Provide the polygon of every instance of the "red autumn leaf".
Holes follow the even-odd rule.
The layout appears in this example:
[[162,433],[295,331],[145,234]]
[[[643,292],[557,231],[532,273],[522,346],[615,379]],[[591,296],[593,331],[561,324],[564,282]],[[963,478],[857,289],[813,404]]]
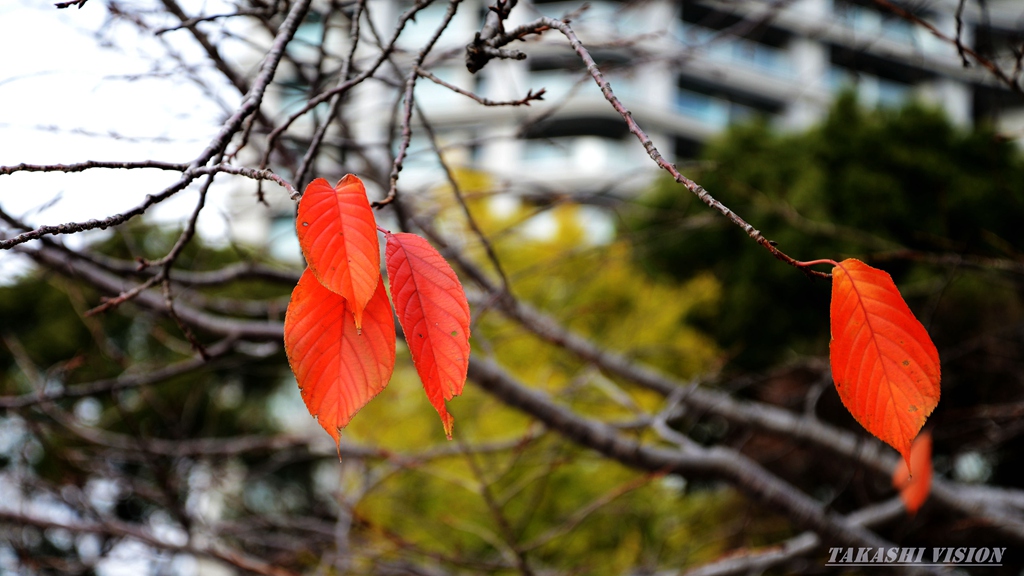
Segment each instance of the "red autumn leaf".
[[938,353],[922,324],[915,318],[888,274],[854,259],[848,259],[835,265],[832,276],[831,327],[832,339],[830,347],[832,372],[841,399],[854,418],[869,432],[895,448],[909,464],[911,443],[939,401],[940,393],[940,365]]
[[469,339],[470,311],[464,291],[455,273],[441,255],[424,239],[413,234],[403,233],[392,234],[387,233],[385,257],[394,305],[415,365],[429,399],[441,418],[447,437],[451,439],[453,419],[446,410],[445,402],[462,393],[467,375],[470,350]]
[[338,442],[341,430],[358,410],[385,388],[391,377],[395,362],[396,336],[391,307],[382,280],[378,285],[364,312],[366,321],[361,330],[356,330],[354,314],[342,297],[328,290],[317,281],[311,269],[307,267],[295,288],[286,312],[284,331],[285,350],[307,408],[325,430]]
[[307,185],[298,207],[296,226],[299,242],[308,264],[319,282],[348,301],[355,315],[355,324],[361,328],[363,311],[373,295],[380,277],[380,256],[375,220],[362,183],[355,175],[347,174],[333,188],[321,177]]
[[932,440],[930,432],[924,431],[914,441],[911,448],[910,463],[909,471],[905,462],[899,462],[893,472],[892,481],[893,487],[900,491],[900,496],[906,508],[911,515],[916,514],[929,495],[933,469],[931,456],[932,450]]

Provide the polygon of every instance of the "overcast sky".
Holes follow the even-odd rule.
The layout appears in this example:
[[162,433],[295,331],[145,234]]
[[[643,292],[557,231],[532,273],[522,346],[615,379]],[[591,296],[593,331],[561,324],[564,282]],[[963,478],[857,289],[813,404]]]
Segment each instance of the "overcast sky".
[[[167,55],[166,46],[126,24],[106,25],[107,9],[101,1],[88,2],[83,9],[57,10],[50,1],[6,0],[0,3],[0,165],[70,163],[92,160],[159,160],[183,162],[193,159],[207,144],[224,117],[224,109],[194,84],[167,74],[179,65]],[[106,217],[137,205],[148,194],[155,193],[176,179],[179,174],[150,170],[122,171],[98,170],[70,175],[21,173],[0,178],[0,207],[35,224],[55,224]],[[196,193],[191,191],[167,202],[152,214],[161,221],[179,221],[195,201]],[[211,196],[213,210],[204,211],[200,229],[208,236],[222,235],[226,229],[221,209],[225,194]],[[161,37],[174,49],[193,62],[196,48],[185,30]],[[241,98],[210,72],[217,99],[225,106],[235,106]],[[10,276],[13,255],[0,251],[0,276]]]

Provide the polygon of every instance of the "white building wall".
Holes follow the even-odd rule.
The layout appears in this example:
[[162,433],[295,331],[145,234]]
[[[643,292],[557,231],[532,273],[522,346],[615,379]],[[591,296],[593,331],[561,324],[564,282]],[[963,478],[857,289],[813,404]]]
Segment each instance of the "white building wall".
[[[777,126],[798,131],[816,123],[827,113],[833,97],[847,82],[855,83],[864,105],[893,104],[914,96],[942,107],[956,124],[966,127],[972,122],[974,85],[993,82],[984,70],[962,68],[955,50],[919,28],[905,30],[862,5],[837,9],[842,0],[797,0],[771,13],[765,0],[704,0],[700,5],[769,25],[788,38],[781,47],[759,43],[755,27],[748,27],[749,39],[681,20],[681,3],[670,0],[619,2],[592,0],[590,9],[573,19],[573,26],[596,57],[617,53],[633,62],[623,70],[604,70],[618,96],[663,153],[672,160],[674,139],[704,142],[731,122],[758,112],[757,101],[776,112]],[[585,78],[570,101],[559,101],[558,94],[568,92],[580,72],[530,72],[530,63],[556,52],[572,57],[564,38],[554,31],[508,46],[529,54],[529,61],[493,60],[477,75],[469,74],[458,57],[432,71],[445,79],[492,100],[519,100],[531,89],[549,88],[547,99],[527,107],[484,108],[465,97],[421,79],[416,89],[420,102],[442,139],[470,139],[476,144],[472,157],[467,149],[446,155],[454,162],[492,173],[502,186],[540,182],[566,193],[593,191],[620,180],[640,191],[649,180],[635,176],[639,171],[656,172],[632,134],[620,141],[592,134],[525,141],[520,133],[524,121],[549,112],[551,118],[595,118],[622,122],[591,80]],[[395,88],[375,79],[357,87],[343,110],[357,141],[380,144],[369,152],[377,165],[388,165],[391,153],[384,147],[397,94]],[[830,62],[835,47],[919,71],[928,81],[884,79],[870,72],[847,70]],[[437,50],[459,50],[479,30],[486,0],[465,0]],[[582,0],[537,5],[521,0],[505,27],[521,25],[542,14],[557,16],[580,8]],[[435,30],[447,3],[439,1],[419,15],[403,45],[418,47]],[[398,15],[410,5],[396,0],[376,0],[367,5],[379,29],[389,34]],[[1019,12],[1020,0],[994,1],[990,17],[1000,22]],[[1024,123],[1024,106],[1003,113],[999,126],[1017,131]],[[425,185],[438,176],[420,165],[401,174],[411,187],[420,176]],[[967,10],[962,38],[970,45],[979,15]],[[948,7],[934,23],[949,35],[956,29],[952,12]],[[266,234],[267,227],[239,225],[251,238]],[[359,55],[364,63],[374,52],[367,42]],[[405,65],[415,54],[414,50],[395,56]],[[1005,26],[1024,27],[1007,19]],[[557,153],[546,156],[545,144]]]

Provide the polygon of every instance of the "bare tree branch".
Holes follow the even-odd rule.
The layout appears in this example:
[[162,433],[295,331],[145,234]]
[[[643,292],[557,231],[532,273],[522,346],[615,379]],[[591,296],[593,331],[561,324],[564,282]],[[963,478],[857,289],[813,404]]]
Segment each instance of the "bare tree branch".
[[132,539],[155,548],[169,551],[182,552],[215,559],[228,563],[240,569],[268,576],[293,576],[293,572],[272,566],[262,561],[250,557],[237,550],[227,547],[222,544],[204,545],[193,544],[179,545],[159,538],[143,527],[131,525],[114,519],[105,519],[101,522],[93,523],[77,521],[56,521],[26,513],[22,513],[0,509],[0,522],[5,522],[66,530],[73,533],[82,533],[106,535]]

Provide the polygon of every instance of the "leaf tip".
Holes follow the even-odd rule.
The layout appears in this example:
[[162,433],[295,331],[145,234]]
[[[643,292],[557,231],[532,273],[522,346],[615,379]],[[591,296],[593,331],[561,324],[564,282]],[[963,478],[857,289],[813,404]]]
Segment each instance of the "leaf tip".
[[451,441],[453,438],[452,432],[453,430],[454,419],[445,409],[440,415],[447,439],[447,440]]
[[333,427],[328,425],[321,419],[319,415],[313,415],[314,420],[331,436],[335,443],[338,448],[340,455],[340,437],[341,427]]
[[930,492],[932,474],[931,449],[932,439],[929,431],[922,431],[914,441],[911,450],[911,461],[897,464],[892,476],[892,484],[899,492],[900,497],[909,515],[914,516],[927,499]]

